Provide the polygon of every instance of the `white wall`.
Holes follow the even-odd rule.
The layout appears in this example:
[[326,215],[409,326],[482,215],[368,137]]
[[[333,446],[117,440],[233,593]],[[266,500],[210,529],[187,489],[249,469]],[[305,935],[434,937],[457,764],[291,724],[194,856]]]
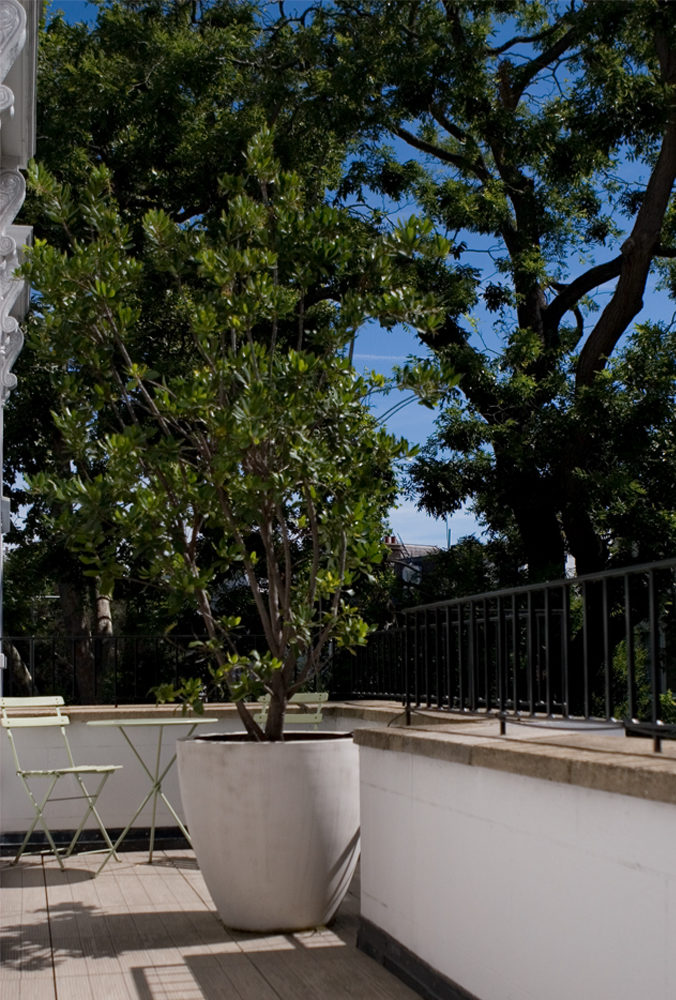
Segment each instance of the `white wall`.
[[[84,722],[73,721],[67,730],[75,762],[93,764],[123,764],[123,769],[109,777],[99,801],[99,811],[106,826],[123,829],[150,788],[150,782],[117,728],[87,726]],[[31,805],[15,773],[14,763],[6,733],[0,730],[0,834],[26,832],[34,816]],[[42,768],[59,765],[64,762],[60,730],[46,729],[15,730],[17,740],[24,738],[26,750],[21,756],[21,765]],[[148,725],[127,730],[142,757],[154,773],[157,752],[158,729]],[[48,806],[50,829],[76,829],[82,817],[82,811],[72,803],[55,801]],[[326,716],[321,729],[347,731],[373,724],[360,719]],[[174,752],[176,739],[185,735],[188,729],[167,727],[163,730],[162,767],[168,762]],[[176,768],[172,767],[162,789],[183,820]],[[233,712],[228,718],[199,728],[197,732],[231,732],[242,728]],[[157,816],[157,826],[175,827],[175,820],[160,800]],[[149,827],[152,816],[151,805],[147,804],[135,823],[135,827]],[[288,728],[307,729],[307,725]]]
[[676,998],[676,806],[488,769],[362,746],[360,750],[362,791],[362,915],[436,969],[482,1000],[632,1000],[637,997]]

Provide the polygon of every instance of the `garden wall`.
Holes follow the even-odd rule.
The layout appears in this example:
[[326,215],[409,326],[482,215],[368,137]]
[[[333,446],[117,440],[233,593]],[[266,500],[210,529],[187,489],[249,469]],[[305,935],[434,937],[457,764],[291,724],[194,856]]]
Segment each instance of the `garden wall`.
[[362,794],[362,906],[361,947],[436,1000],[471,996],[484,1000],[634,1000],[637,996],[676,997],[676,963],[672,960],[676,926],[676,764],[671,746],[662,758],[652,755],[649,742],[607,737],[584,747],[561,746],[562,736],[533,743],[517,737],[487,738],[482,734],[458,736],[391,730],[361,730],[355,737],[360,746]]
[[[113,829],[123,829],[150,788],[150,782],[117,728],[86,726],[87,722],[104,718],[118,719],[148,717],[154,720],[176,716],[176,709],[168,706],[74,707],[67,709],[71,722],[67,732],[76,762],[92,764],[121,764],[124,768],[110,777],[99,801],[99,810],[106,825]],[[6,733],[0,730],[0,844],[11,834],[25,833],[34,817],[31,805],[15,773],[14,763]],[[21,765],[40,768],[63,764],[63,746],[59,729],[17,730],[17,739],[28,737],[29,750],[21,756]],[[351,731],[362,726],[372,725],[380,720],[386,725],[397,713],[397,709],[331,705],[324,713],[323,729]],[[49,826],[55,830],[75,830],[83,813],[71,803],[54,801],[48,807]],[[203,732],[233,732],[242,729],[234,705],[208,705],[205,715],[217,717],[217,723],[200,727]],[[152,726],[128,729],[141,756],[153,772],[157,753],[158,730]],[[187,729],[172,727],[163,730],[162,767],[168,762],[175,750],[176,739],[186,735]],[[163,786],[166,795],[183,818],[175,766],[169,772]],[[176,827],[175,820],[160,800],[157,815],[157,827]],[[140,828],[149,828],[152,818],[151,804],[147,804],[133,826]]]

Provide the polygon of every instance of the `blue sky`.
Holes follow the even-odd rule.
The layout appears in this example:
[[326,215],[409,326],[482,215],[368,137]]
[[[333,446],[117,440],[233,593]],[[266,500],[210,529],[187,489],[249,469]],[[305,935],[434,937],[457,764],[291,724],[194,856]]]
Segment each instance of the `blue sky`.
[[85,0],[50,0],[48,9],[50,13],[59,10],[63,11],[69,21],[92,21],[96,19],[96,6]]

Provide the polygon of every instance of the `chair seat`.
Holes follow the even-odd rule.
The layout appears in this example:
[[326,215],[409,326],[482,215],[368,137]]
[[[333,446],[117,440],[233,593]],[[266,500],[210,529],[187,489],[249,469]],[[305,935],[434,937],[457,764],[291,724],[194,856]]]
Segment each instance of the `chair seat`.
[[44,769],[21,769],[19,773],[28,776],[46,776],[75,774],[98,774],[111,773],[122,768],[122,765],[78,765],[71,767],[72,766]]

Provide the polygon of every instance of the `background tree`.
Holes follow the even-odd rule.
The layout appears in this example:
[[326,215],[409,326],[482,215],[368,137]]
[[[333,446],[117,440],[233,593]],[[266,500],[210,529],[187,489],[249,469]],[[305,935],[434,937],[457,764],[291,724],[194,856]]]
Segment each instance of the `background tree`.
[[[525,564],[532,579],[561,574],[567,553],[574,554],[579,572],[604,567],[611,559],[650,558],[674,550],[670,464],[658,461],[670,446],[674,385],[667,361],[670,330],[653,322],[651,335],[631,328],[640,297],[663,265],[665,293],[673,286],[671,192],[674,170],[673,5],[650,0],[633,3],[482,3],[423,0],[391,5],[381,0],[346,0],[305,8],[218,0],[214,3],[104,0],[96,26],[70,25],[58,17],[45,27],[40,49],[39,157],[70,186],[70,217],[51,220],[41,201],[28,199],[25,218],[57,248],[88,237],[78,206],[94,166],[106,163],[131,254],[144,255],[143,213],[162,207],[183,225],[214,229],[230,195],[216,184],[223,169],[238,173],[247,141],[263,123],[276,123],[275,150],[283,166],[299,170],[310,202],[330,196],[377,222],[414,199],[454,247],[448,259],[401,258],[408,280],[444,299],[446,322],[423,340],[437,358],[442,385],[447,370],[463,372],[459,386],[446,383],[437,433],[413,468],[412,485],[426,510],[444,516],[469,500],[502,551],[511,553],[505,583]],[[29,347],[16,364],[20,382],[6,414],[10,472],[69,469],[71,456],[50,416],[63,389],[63,369],[36,360]],[[188,289],[199,295],[203,278],[194,266],[177,273],[151,266],[141,271],[145,309],[140,362],[172,375],[192,362]],[[92,613],[105,595],[85,585],[62,537],[51,535],[49,553],[58,553],[63,587],[70,578],[71,620],[95,629]],[[19,544],[42,551],[48,510],[44,499],[32,508]],[[126,552],[126,589],[137,626],[147,593],[129,582],[145,568]],[[335,294],[360,285],[362,274],[343,271]],[[189,610],[171,607],[166,618],[194,622]],[[293,329],[280,318],[279,337],[293,343]],[[28,499],[17,478],[15,506]],[[640,357],[643,375],[630,381]]]
[[[442,517],[468,501],[493,534],[516,540],[532,580],[562,575],[567,553],[574,556],[579,573],[604,568],[614,553],[659,556],[676,538],[647,532],[638,511],[646,495],[624,471],[634,451],[605,417],[618,406],[617,376],[626,376],[637,349],[657,348],[657,341],[639,333],[610,376],[609,360],[622,348],[660,262],[673,258],[671,196],[676,167],[676,7],[656,0],[627,3],[482,3],[424,0],[399,5],[376,0],[341,0],[321,10],[326,73],[325,110],[330,115],[334,93],[344,95],[339,114],[352,113],[362,144],[352,157],[341,191],[368,199],[374,190],[397,204],[411,195],[454,245],[454,261],[438,269],[423,264],[419,281],[446,296],[446,323],[424,342],[463,377],[447,396],[434,437],[412,471],[423,509]],[[644,422],[649,410],[635,395],[636,381],[622,405],[633,395],[633,433],[650,447],[671,437],[672,408],[659,409],[660,424]],[[601,478],[613,469],[614,501]],[[635,534],[630,546],[625,533],[630,520]],[[664,391],[673,398],[674,382]]]

